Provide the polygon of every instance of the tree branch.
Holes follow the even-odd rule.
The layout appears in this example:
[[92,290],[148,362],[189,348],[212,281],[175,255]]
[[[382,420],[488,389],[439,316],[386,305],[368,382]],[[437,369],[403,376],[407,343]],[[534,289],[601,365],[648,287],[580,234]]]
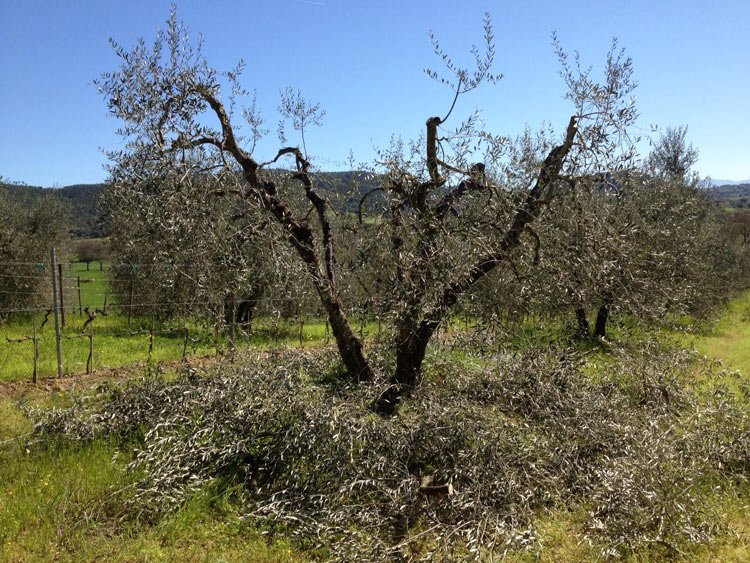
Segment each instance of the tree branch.
[[463,195],[472,190],[482,189],[487,187],[483,181],[478,181],[484,179],[484,164],[477,163],[472,166],[468,179],[463,181],[455,188],[443,197],[439,203],[435,206],[435,215],[440,220],[444,219],[448,212],[454,209],[454,205],[460,200]]
[[374,193],[379,192],[383,192],[386,190],[382,187],[378,187],[369,191],[363,195],[359,202],[358,209],[358,221],[361,226],[362,222],[362,212],[364,204],[367,198]]
[[547,188],[559,178],[565,160],[571,148],[578,129],[578,122],[576,116],[572,116],[567,127],[565,139],[562,144],[553,148],[543,162],[534,186],[530,191],[523,205],[518,209],[510,226],[495,252],[482,259],[472,267],[464,278],[447,286],[437,305],[426,314],[420,325],[420,331],[432,332],[436,330],[445,315],[455,304],[461,295],[487,274],[508,258],[510,252],[520,244],[521,236],[528,226],[538,215],[543,205],[550,201],[541,197]]

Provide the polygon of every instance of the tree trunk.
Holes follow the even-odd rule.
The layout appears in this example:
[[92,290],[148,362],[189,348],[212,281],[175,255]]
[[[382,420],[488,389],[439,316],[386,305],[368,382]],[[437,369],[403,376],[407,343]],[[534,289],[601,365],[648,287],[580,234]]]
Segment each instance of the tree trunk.
[[349,373],[353,375],[358,382],[372,381],[376,375],[364,353],[362,342],[356,335],[346,317],[341,304],[337,299],[323,299],[323,303],[327,311],[332,333],[334,335],[342,362]]
[[421,368],[429,342],[438,325],[434,325],[424,321],[415,326],[415,323],[406,321],[398,328],[396,347],[396,369],[390,380],[391,384],[381,396],[375,401],[375,409],[382,414],[393,414],[402,396],[408,393],[420,384],[422,373]]
[[[520,245],[522,235],[548,202],[544,196],[549,188],[558,178],[566,157],[573,144],[577,129],[577,119],[574,115],[569,121],[564,142],[551,150],[541,167],[534,186],[528,193],[525,202],[518,208],[511,224],[495,251],[482,259],[469,269],[464,278],[446,285],[435,307],[426,313],[421,321],[417,320],[424,292],[418,293],[410,305],[413,310],[405,315],[404,320],[397,332],[396,355],[396,370],[390,380],[391,385],[375,402],[375,409],[384,415],[393,413],[403,395],[410,392],[421,380],[421,365],[426,353],[426,348],[433,334],[453,308],[462,294],[469,290],[482,278],[508,259],[510,252]],[[428,119],[428,136],[433,122]],[[431,236],[435,229],[427,231],[427,237]],[[431,177],[434,183],[434,172],[431,168]],[[428,249],[430,240],[423,245]]]
[[577,323],[578,330],[577,334],[578,338],[583,339],[590,338],[591,335],[590,330],[590,325],[587,319],[585,309],[580,306],[576,308],[575,312]]
[[595,326],[594,336],[598,338],[606,338],[606,327],[609,315],[609,305],[605,302],[599,309],[597,315]]
[[243,326],[249,326],[253,320],[254,312],[265,289],[259,283],[250,288],[249,292],[239,299],[234,299],[234,305],[232,302],[234,295],[230,293],[226,295],[225,300],[224,316],[226,325],[229,326],[232,322],[232,313],[234,310],[234,319],[235,323]]

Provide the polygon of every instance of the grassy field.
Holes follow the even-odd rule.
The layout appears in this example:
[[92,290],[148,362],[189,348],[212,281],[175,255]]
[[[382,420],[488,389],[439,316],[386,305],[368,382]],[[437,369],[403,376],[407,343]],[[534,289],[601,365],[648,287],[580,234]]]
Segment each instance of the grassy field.
[[[134,317],[128,325],[126,316],[113,311],[108,317],[98,316],[89,327],[83,327],[87,317],[76,314],[66,316],[66,326],[62,330],[62,360],[64,374],[85,374],[89,355],[89,335],[93,327],[94,340],[93,369],[98,370],[175,361],[185,357],[202,357],[228,353],[229,342],[225,332],[218,333],[212,328],[193,321],[177,320],[162,322],[148,318]],[[56,376],[57,366],[54,321],[50,318],[42,329],[44,314],[38,314],[33,317],[16,318],[0,326],[0,382],[31,381],[34,362],[32,341],[10,342],[31,337],[33,333],[32,324],[36,321],[39,341],[37,371],[40,378]],[[326,323],[319,319],[308,319],[302,325],[294,319],[261,318],[254,321],[252,333],[238,329],[234,340],[237,350],[266,350],[281,347],[307,348],[322,346],[332,341],[332,336],[326,332]],[[361,328],[365,337],[377,335],[377,323],[369,322]],[[152,327],[154,336],[152,342],[151,335]]]
[[[68,402],[64,394],[46,394],[39,391],[30,391],[22,396],[0,397],[0,562],[83,561],[249,561],[276,562],[299,561],[300,557],[283,541],[270,541],[241,523],[239,515],[226,498],[206,493],[196,498],[175,515],[154,525],[138,521],[135,515],[127,513],[127,487],[137,477],[124,471],[127,460],[113,443],[101,440],[78,446],[51,445],[43,448],[27,448],[14,438],[25,435],[32,429],[18,407],[19,401],[27,405],[58,406]],[[125,494],[112,493],[119,490]]]
[[695,346],[698,351],[710,358],[716,358],[723,362],[728,369],[738,370],[746,377],[750,377],[750,292],[745,292],[732,301],[728,306],[724,315],[703,334],[699,336],[686,338],[686,343]]
[[[88,271],[84,263],[74,264],[63,273],[65,292],[65,324],[62,328],[62,361],[64,374],[78,374],[86,372],[89,350],[89,335],[93,328],[93,369],[98,370],[173,361],[185,357],[202,357],[228,351],[228,339],[224,329],[218,333],[213,327],[190,320],[175,320],[163,322],[150,318],[133,317],[128,324],[127,315],[118,309],[116,301],[109,294],[106,262],[102,271],[95,262]],[[32,338],[34,322],[37,328],[38,346],[37,374],[40,378],[57,376],[57,359],[53,316],[39,313],[34,315],[16,316],[0,326],[0,382],[30,381],[33,373],[34,353]],[[325,322],[319,319],[306,319],[301,323],[296,319],[260,318],[254,321],[252,331],[237,330],[234,343],[238,349],[268,349],[276,347],[314,347],[326,344],[331,338],[327,331]],[[109,316],[98,314],[96,319],[84,328],[88,317],[83,310],[88,306],[90,311],[104,308],[106,300]],[[362,325],[357,321],[357,328],[362,330],[366,336],[376,334],[378,326],[372,322]]]
[[[302,561],[315,559],[316,552],[301,551],[283,540],[271,539],[242,521],[239,508],[226,492],[218,494],[207,489],[172,516],[155,523],[138,520],[127,505],[127,490],[137,477],[124,471],[128,449],[103,440],[80,446],[53,445],[27,449],[22,439],[31,429],[19,406],[64,406],[69,400],[67,393],[29,389],[20,394],[0,393],[0,561]],[[735,533],[681,555],[659,556],[657,550],[631,557],[631,562],[671,559],[712,562],[750,561],[750,499],[746,488],[713,492],[716,510]],[[736,298],[717,322],[699,334],[681,335],[680,340],[748,377],[750,373],[750,292]],[[509,561],[598,561],[598,552],[581,540],[582,514],[552,510],[540,519],[538,549],[510,556]],[[111,361],[125,363],[148,359],[148,336],[141,334],[119,343],[113,337]],[[27,377],[28,359],[24,363],[18,359],[25,344],[13,344],[14,356],[3,369],[5,381]],[[178,336],[172,342],[160,338],[151,359],[180,357],[182,342]],[[324,339],[324,325],[306,324],[302,343],[320,345]],[[101,319],[96,331],[106,343],[107,329],[121,331],[123,319]],[[66,365],[81,366],[87,352],[70,345]],[[288,345],[298,345],[298,335],[290,325],[283,339]],[[265,346],[274,340],[266,334],[248,342],[252,346]],[[18,323],[15,334],[21,334],[29,325]],[[210,341],[203,349],[195,348],[194,353],[214,349]],[[80,330],[80,322],[72,321],[70,331]],[[10,365],[22,365],[15,371],[5,371]],[[133,329],[145,327],[139,323]]]

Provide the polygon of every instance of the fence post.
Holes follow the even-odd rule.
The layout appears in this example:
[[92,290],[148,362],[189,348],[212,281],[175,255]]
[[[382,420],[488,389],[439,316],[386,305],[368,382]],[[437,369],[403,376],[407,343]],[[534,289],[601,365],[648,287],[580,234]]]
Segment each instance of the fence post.
[[37,319],[33,318],[33,375],[32,379],[34,384],[38,383],[37,382],[37,378],[38,368],[37,370],[38,362],[38,344],[37,335],[36,320]]
[[128,318],[127,322],[129,327],[131,324],[131,319],[133,304],[133,294],[134,290],[133,281],[133,272],[131,272],[131,275],[129,289],[129,295],[128,314]]
[[79,315],[83,316],[82,315],[82,307],[81,290],[81,286],[80,275],[78,275],[77,278],[77,291],[79,307]]
[[93,363],[94,341],[94,330],[93,325],[90,325],[90,329],[88,337],[89,339],[89,355],[87,361],[87,367],[86,365],[87,374],[91,374],[93,370]]
[[229,343],[228,347],[233,359],[235,349],[236,325],[236,319],[237,309],[235,293],[231,291],[230,296],[230,303],[231,313]]
[[65,308],[64,303],[63,280],[63,267],[62,263],[58,263],[58,285],[60,306],[61,320],[61,326],[65,329]]
[[52,290],[55,325],[57,360],[57,374],[58,378],[61,378],[63,374],[61,341],[60,327],[58,306],[57,293],[57,270],[56,251],[54,247],[51,250],[52,274]]

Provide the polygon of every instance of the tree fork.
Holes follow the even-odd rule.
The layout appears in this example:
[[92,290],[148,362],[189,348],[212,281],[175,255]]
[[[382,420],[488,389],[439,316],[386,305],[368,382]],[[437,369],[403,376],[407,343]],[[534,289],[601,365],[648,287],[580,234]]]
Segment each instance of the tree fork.
[[523,205],[517,212],[508,230],[500,243],[497,251],[483,259],[471,268],[465,278],[447,286],[436,306],[426,314],[419,323],[410,323],[408,316],[399,332],[399,340],[397,344],[397,368],[390,380],[391,384],[375,402],[374,406],[377,411],[386,414],[392,414],[396,409],[403,395],[411,391],[421,380],[421,366],[425,356],[427,346],[436,329],[455,305],[462,294],[468,290],[505,260],[511,251],[519,245],[527,226],[535,220],[547,200],[542,197],[548,186],[558,179],[566,157],[571,149],[578,127],[577,116],[572,116],[569,121],[563,143],[553,148],[543,162],[534,186],[530,191]]

